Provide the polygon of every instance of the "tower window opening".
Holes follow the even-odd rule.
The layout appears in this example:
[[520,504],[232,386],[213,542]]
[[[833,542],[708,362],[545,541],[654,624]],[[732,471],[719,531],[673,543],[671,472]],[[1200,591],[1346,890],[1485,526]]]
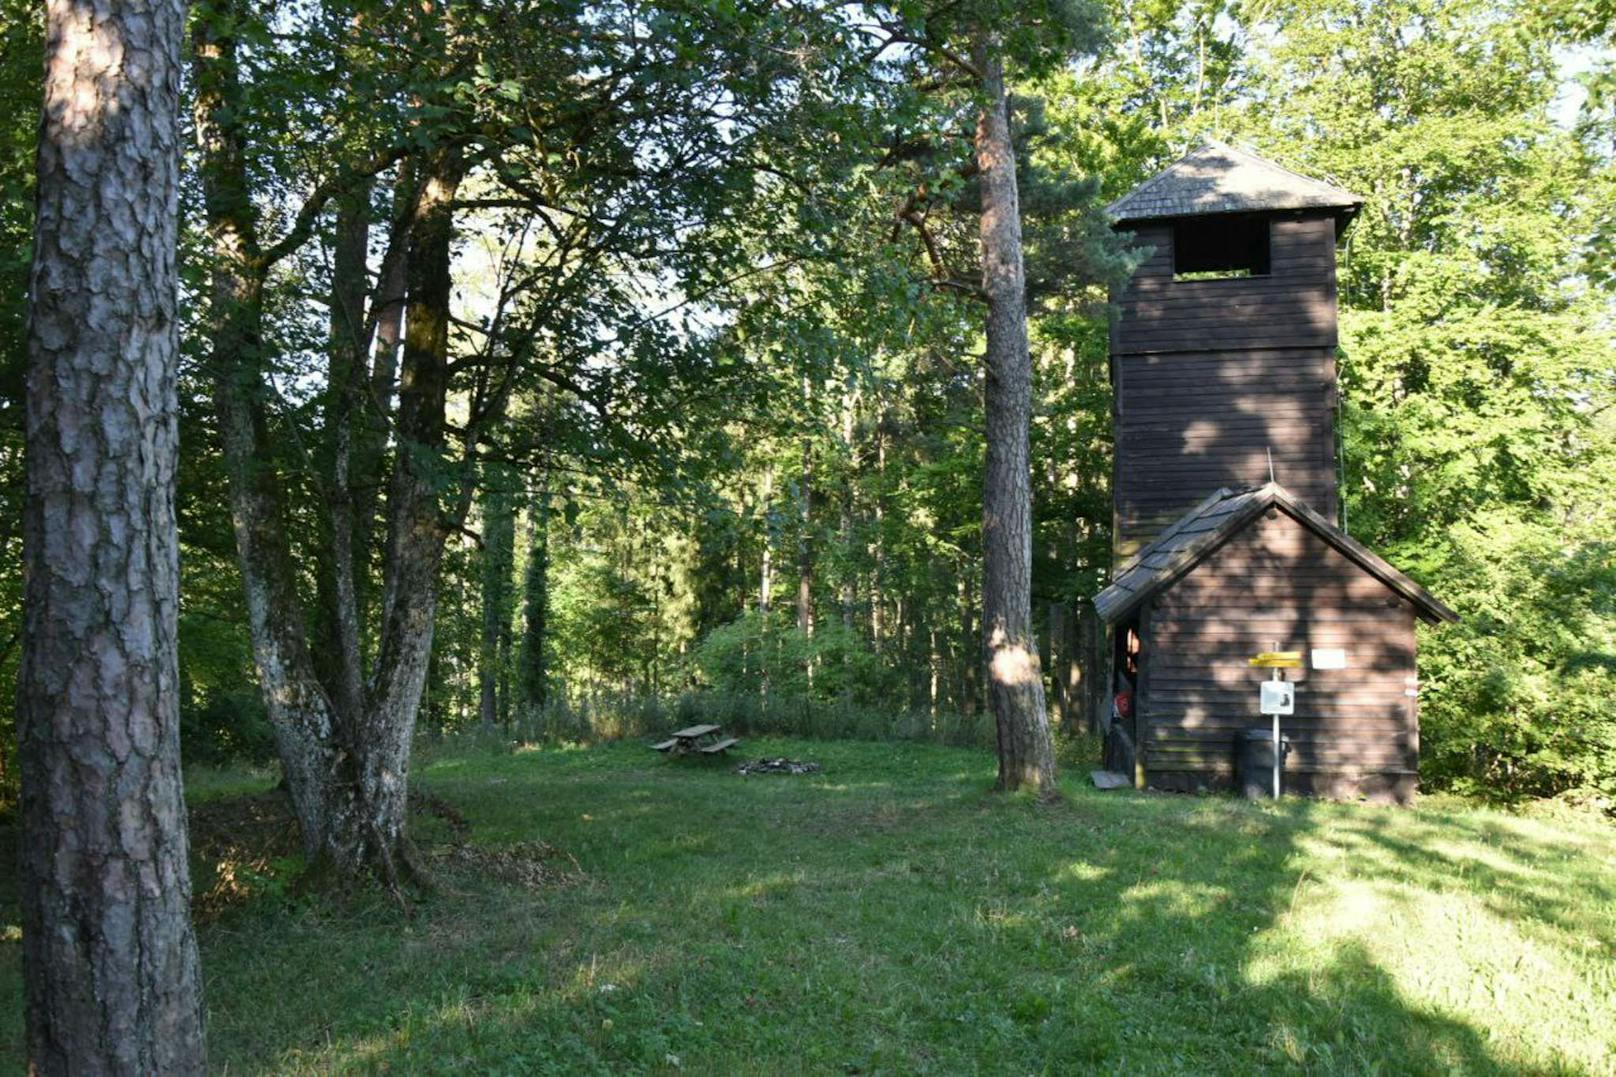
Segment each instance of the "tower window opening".
[[1270,269],[1270,247],[1269,220],[1265,217],[1230,216],[1226,217],[1206,217],[1181,221],[1173,225],[1174,281],[1240,278],[1269,275]]

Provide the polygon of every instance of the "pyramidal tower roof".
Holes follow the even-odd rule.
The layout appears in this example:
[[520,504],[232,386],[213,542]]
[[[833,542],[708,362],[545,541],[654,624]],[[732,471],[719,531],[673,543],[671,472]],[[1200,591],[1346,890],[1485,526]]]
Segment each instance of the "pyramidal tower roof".
[[1363,203],[1363,198],[1329,183],[1303,176],[1250,152],[1209,139],[1188,154],[1105,208],[1115,222],[1216,214],[1308,209],[1332,209],[1345,219],[1353,215]]

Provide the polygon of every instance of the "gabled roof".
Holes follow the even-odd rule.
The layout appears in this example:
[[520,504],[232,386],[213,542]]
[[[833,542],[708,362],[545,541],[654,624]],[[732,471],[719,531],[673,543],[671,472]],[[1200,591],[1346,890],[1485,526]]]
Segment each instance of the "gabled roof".
[[1114,625],[1152,595],[1168,587],[1191,570],[1231,536],[1272,506],[1283,511],[1376,579],[1411,602],[1421,617],[1431,623],[1458,620],[1458,615],[1393,566],[1295,498],[1279,484],[1272,482],[1258,487],[1233,490],[1224,487],[1188,512],[1121,566],[1112,584],[1092,599],[1104,623]]
[[1254,154],[1214,140],[1207,140],[1190,153],[1105,208],[1116,224],[1128,221],[1202,215],[1314,208],[1337,210],[1342,217],[1353,216],[1365,201],[1361,197],[1326,182],[1303,176]]

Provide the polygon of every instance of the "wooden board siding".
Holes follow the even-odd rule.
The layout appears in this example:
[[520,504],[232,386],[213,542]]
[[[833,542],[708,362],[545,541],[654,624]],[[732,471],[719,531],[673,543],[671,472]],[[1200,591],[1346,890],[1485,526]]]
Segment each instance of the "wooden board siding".
[[1134,242],[1154,249],[1116,296],[1111,338],[1115,406],[1114,541],[1119,563],[1215,489],[1267,482],[1271,451],[1276,479],[1332,523],[1338,518],[1335,445],[1336,221],[1328,211],[1303,211],[1270,218],[1270,272],[1265,276],[1195,281],[1173,280],[1173,221],[1145,222],[1134,229]]
[[1270,272],[1264,276],[1196,281],[1174,281],[1173,224],[1166,222],[1143,225],[1134,231],[1134,243],[1154,249],[1115,298],[1117,309],[1113,332],[1113,351],[1119,355],[1196,350],[1301,347],[1333,349],[1337,343],[1335,255],[1335,221],[1330,215],[1275,217],[1270,222]]
[[1149,785],[1172,789],[1223,788],[1233,784],[1236,739],[1241,729],[1267,724],[1255,707],[1259,683],[1271,675],[1246,664],[1252,654],[1274,648],[1302,651],[1306,661],[1315,647],[1344,650],[1348,664],[1344,670],[1288,669],[1285,676],[1296,683],[1296,714],[1281,721],[1294,747],[1286,766],[1292,790],[1333,796],[1364,795],[1405,799],[1415,788],[1419,748],[1415,699],[1406,693],[1416,682],[1413,606],[1288,515],[1276,512],[1258,517],[1153,601],[1149,646],[1144,659],[1151,689],[1140,701],[1141,744]]
[[1114,503],[1117,555],[1123,559],[1210,493],[1225,485],[1232,488],[1268,482],[1270,451],[1275,479],[1332,523],[1338,516],[1334,426],[1336,367],[1333,349],[1288,348],[1256,351],[1218,351],[1120,356],[1115,358],[1116,383]]

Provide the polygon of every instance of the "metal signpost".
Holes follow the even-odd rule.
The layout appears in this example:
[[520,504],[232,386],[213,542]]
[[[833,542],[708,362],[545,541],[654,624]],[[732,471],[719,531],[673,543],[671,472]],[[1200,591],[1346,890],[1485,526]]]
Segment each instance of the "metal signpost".
[[1281,795],[1281,772],[1282,746],[1279,716],[1294,714],[1294,685],[1284,681],[1282,670],[1286,668],[1299,668],[1302,664],[1302,654],[1297,651],[1279,651],[1277,642],[1273,651],[1260,653],[1249,660],[1250,666],[1273,669],[1273,679],[1260,685],[1259,704],[1260,713],[1272,717],[1273,798],[1277,800]]

